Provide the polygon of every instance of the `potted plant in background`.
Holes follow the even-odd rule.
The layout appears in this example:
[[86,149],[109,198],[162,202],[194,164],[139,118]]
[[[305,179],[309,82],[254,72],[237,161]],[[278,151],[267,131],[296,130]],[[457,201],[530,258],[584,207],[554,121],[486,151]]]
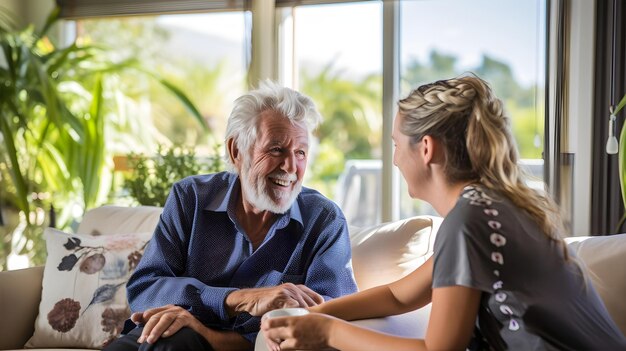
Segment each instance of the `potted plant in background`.
[[140,205],[155,206],[163,206],[173,184],[177,181],[189,176],[204,173],[212,173],[224,170],[224,164],[219,152],[220,145],[214,145],[213,154],[205,158],[198,158],[192,148],[181,146],[166,147],[159,145],[157,154],[153,157],[132,153],[128,155],[127,160],[129,173],[124,183],[124,187],[130,197]]
[[108,59],[103,48],[74,43],[64,48],[56,47],[46,33],[58,19],[58,7],[49,16],[42,30],[36,32],[32,25],[19,30],[6,19],[12,17],[0,10],[0,45],[5,63],[0,61],[0,170],[0,205],[13,209],[19,216],[18,231],[7,227],[1,234],[4,252],[0,252],[0,270],[6,269],[7,246],[16,242],[15,235],[20,235],[18,251],[28,252],[32,264],[43,263],[45,252],[41,236],[44,226],[50,224],[51,216],[44,215],[54,208],[62,208],[56,224],[63,229],[73,220],[69,203],[79,203],[83,210],[100,205],[109,189],[102,180],[111,157],[105,148],[106,113],[114,113],[115,104],[109,97],[114,96],[116,86],[107,83],[107,78],[126,70],[142,72],[158,82],[181,102],[208,134],[209,128],[195,106],[181,90],[152,72],[147,71],[134,59],[115,62]]

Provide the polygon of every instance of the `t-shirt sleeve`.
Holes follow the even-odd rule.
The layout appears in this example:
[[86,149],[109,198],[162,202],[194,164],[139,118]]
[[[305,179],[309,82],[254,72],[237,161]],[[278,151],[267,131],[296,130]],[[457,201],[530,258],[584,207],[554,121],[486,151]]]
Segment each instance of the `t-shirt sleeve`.
[[481,217],[480,212],[466,206],[462,206],[450,212],[439,229],[434,246],[433,288],[452,286],[465,286],[488,292],[493,292],[494,271],[496,262],[491,259],[491,254],[488,242],[484,239],[488,234]]

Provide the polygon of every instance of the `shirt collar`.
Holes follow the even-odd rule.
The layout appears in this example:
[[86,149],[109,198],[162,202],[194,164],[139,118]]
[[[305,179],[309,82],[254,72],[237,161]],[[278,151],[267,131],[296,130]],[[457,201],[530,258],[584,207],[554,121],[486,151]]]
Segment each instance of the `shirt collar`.
[[[229,178],[228,185],[216,192],[212,200],[205,208],[205,210],[216,212],[228,212],[230,203],[234,206],[236,200],[239,194],[240,184],[239,175],[233,174]],[[298,198],[296,198],[289,211],[281,216],[279,221],[285,220],[283,218],[287,217],[287,220],[284,225],[286,225],[291,220],[295,220],[303,226],[302,214],[298,202]]]

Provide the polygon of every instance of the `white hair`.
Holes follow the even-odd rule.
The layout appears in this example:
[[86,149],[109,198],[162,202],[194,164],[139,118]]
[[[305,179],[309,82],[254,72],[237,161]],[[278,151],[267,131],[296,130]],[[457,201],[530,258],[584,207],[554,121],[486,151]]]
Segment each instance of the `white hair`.
[[318,126],[322,118],[311,98],[292,89],[281,86],[269,80],[261,81],[259,88],[245,94],[235,100],[233,109],[229,117],[225,135],[226,155],[226,164],[231,171],[237,172],[229,156],[228,141],[232,138],[241,152],[245,153],[245,157],[250,156],[250,149],[253,143],[257,138],[257,127],[263,112],[269,110],[278,112],[293,123],[302,124],[306,126],[309,136]]

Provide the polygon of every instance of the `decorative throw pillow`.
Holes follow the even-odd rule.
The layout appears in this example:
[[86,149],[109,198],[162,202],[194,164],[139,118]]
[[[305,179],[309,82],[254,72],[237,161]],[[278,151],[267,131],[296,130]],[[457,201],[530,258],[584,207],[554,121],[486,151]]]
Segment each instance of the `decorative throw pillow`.
[[152,233],[138,233],[97,236],[70,234],[48,227],[44,232],[48,255],[44,269],[42,295],[34,334],[26,344],[26,348],[54,347],[101,348],[117,337],[130,313],[126,298],[126,282],[142,256],[143,252]]

